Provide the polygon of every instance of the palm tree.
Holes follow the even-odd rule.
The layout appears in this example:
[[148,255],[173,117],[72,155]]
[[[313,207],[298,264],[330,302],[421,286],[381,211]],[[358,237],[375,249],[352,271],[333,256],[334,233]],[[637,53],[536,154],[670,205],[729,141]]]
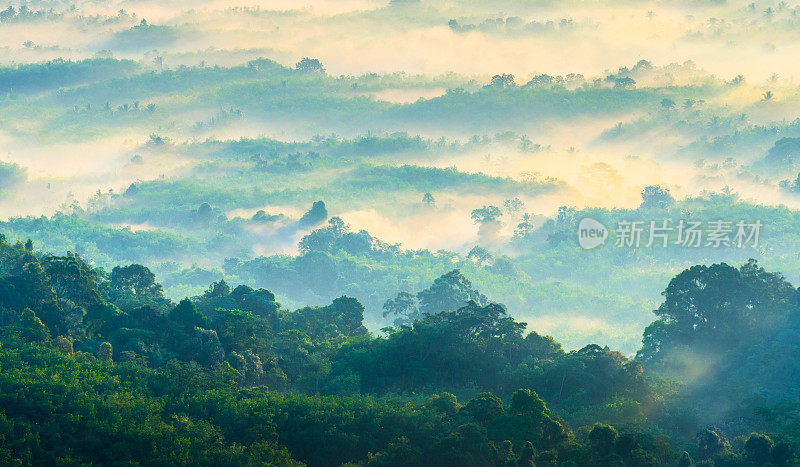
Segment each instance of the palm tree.
[[520,138],[519,149],[520,151],[525,152],[529,151],[533,146],[533,144],[529,137],[526,136],[528,135],[522,135]]

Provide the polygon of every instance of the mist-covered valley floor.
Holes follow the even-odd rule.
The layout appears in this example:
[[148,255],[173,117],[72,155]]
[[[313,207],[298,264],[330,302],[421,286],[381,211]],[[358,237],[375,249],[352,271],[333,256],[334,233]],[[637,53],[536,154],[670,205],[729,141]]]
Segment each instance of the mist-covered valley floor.
[[[16,0],[0,10],[0,233],[8,244],[1,274],[29,278],[21,260],[26,250],[47,268],[49,255],[81,258],[113,287],[115,266],[144,265],[159,284],[158,301],[146,303],[162,313],[189,296],[215,324],[215,286],[233,298],[239,285],[274,294],[276,322],[313,327],[303,310],[338,310],[340,296],[355,298],[363,307],[364,333],[389,343],[433,315],[499,303],[519,330],[561,344],[555,354],[578,358],[599,351],[631,373],[638,361],[660,378],[675,378],[692,391],[665,389],[631,401],[605,395],[602,423],[645,424],[644,417],[660,420],[651,431],[680,438],[705,422],[717,422],[744,437],[746,429],[734,422],[738,399],[714,400],[709,382],[736,365],[682,334],[666,360],[667,334],[727,327],[702,314],[705,306],[724,312],[771,316],[796,305],[795,286],[800,283],[800,64],[800,5],[785,1],[614,2],[379,0],[112,1]],[[315,360],[308,344],[298,344],[315,366],[292,371],[281,349],[272,363],[288,392],[350,394],[358,373],[362,392],[427,393],[422,376],[395,384],[377,379],[366,391],[367,372],[346,374],[330,354]],[[545,401],[570,423],[590,423],[591,409],[563,400],[566,368],[558,391],[549,387]],[[154,337],[114,337],[131,344],[126,360],[167,363]],[[677,426],[670,397],[697,398],[696,426]],[[753,390],[762,404],[796,403],[790,388],[766,389],[766,383]],[[510,396],[526,369],[508,366],[491,389]],[[325,343],[345,353],[364,336],[338,323],[341,339]],[[434,382],[461,397],[476,396],[482,383],[469,382]],[[758,328],[774,343],[792,339],[774,334],[777,321],[757,325],[737,315],[736,324]],[[579,238],[586,225],[607,229],[601,244],[588,247]],[[293,458],[314,465],[329,465],[330,457],[298,456],[290,441],[280,439]],[[104,332],[83,317],[82,338],[94,344]],[[217,330],[228,355],[248,355]],[[563,367],[556,365],[537,381],[548,386]],[[685,238],[691,224],[705,229],[696,243]],[[640,238],[625,237],[625,227],[641,227]],[[682,465],[683,459],[663,457],[658,465]],[[751,298],[724,295],[739,286]],[[696,321],[689,331],[680,326],[687,315]],[[335,459],[342,462],[363,459],[360,453]],[[111,293],[105,300],[129,313]],[[799,422],[782,419],[784,433]],[[669,226],[663,236],[651,236],[658,226]],[[249,347],[269,367],[267,354]],[[69,296],[70,306],[90,308]],[[265,375],[258,383],[277,388]]]
[[[797,10],[787,4],[742,6],[710,4],[679,15],[677,7],[636,5],[398,2],[317,2],[299,8],[268,3],[238,6],[215,3],[191,4],[25,2],[2,12],[1,24],[0,117],[4,193],[0,202],[1,230],[13,239],[30,239],[54,252],[77,251],[106,268],[129,262],[148,263],[173,299],[200,293],[211,279],[273,288],[286,305],[322,304],[343,290],[365,301],[370,329],[383,327],[382,304],[400,292],[415,292],[451,269],[461,269],[480,290],[534,328],[556,336],[572,349],[595,341],[633,354],[669,277],[694,262],[757,260],[799,280],[791,220],[800,198],[794,192],[798,92],[790,59]],[[567,230],[596,209],[613,221],[633,216],[647,220],[705,218],[708,212],[722,212],[733,221],[758,219],[765,224],[758,249],[580,250],[576,237],[553,240],[553,230]],[[334,217],[397,248],[393,254],[376,254],[374,247],[322,247],[328,270],[298,270],[300,282],[275,287],[268,264],[295,268],[299,240]],[[676,201],[663,212],[642,212],[642,190],[655,185],[666,188]],[[327,215],[297,226],[315,201],[324,201]],[[489,220],[472,218],[472,211],[494,206],[501,212]],[[567,218],[557,216],[561,206],[571,209]],[[468,256],[475,246],[489,256]]]

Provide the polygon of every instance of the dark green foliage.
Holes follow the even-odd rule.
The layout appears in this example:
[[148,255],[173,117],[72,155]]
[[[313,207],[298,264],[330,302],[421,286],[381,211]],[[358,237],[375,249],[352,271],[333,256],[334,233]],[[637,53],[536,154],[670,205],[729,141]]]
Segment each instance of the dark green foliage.
[[461,408],[461,411],[474,419],[478,422],[484,425],[503,414],[502,401],[498,398],[490,393],[483,393],[471,400]]
[[[429,288],[398,306],[427,308],[408,325],[387,329],[386,337],[374,337],[363,327],[364,307],[357,299],[343,295],[326,306],[284,311],[270,291],[216,281],[200,296],[174,304],[165,298],[151,271],[140,264],[116,268],[108,275],[72,253],[65,256],[39,255],[25,245],[0,243],[0,462],[38,464],[112,463],[232,465],[275,464],[337,465],[350,462],[365,465],[691,465],[691,458],[720,465],[795,465],[791,426],[800,426],[785,407],[760,408],[761,422],[778,430],[776,436],[757,433],[732,444],[720,428],[708,427],[693,436],[692,454],[679,454],[660,432],[674,430],[668,411],[682,405],[665,400],[661,381],[646,378],[641,363],[595,344],[568,353],[550,337],[524,331],[525,325],[510,317],[502,305],[487,302],[456,269],[440,278]],[[748,263],[738,270],[722,265],[690,270],[695,277],[677,294],[683,275],[672,282],[661,310],[671,338],[694,344],[714,338],[733,349],[751,342],[751,338],[733,338],[729,325],[748,326],[755,336],[791,322],[795,291],[782,278]],[[704,318],[698,324],[683,327],[682,320],[697,318],[680,313],[677,300],[688,300]],[[731,324],[719,319],[719,297],[728,297],[725,310],[738,319]],[[726,295],[724,281],[733,281],[748,292]],[[747,321],[750,308],[762,309],[764,322]],[[688,447],[689,437],[676,439]],[[659,347],[657,355],[673,347]]]
[[146,304],[163,311],[169,303],[163,295],[162,286],[156,282],[156,276],[146,267],[136,264],[123,267],[116,267],[112,269],[109,281],[109,298],[123,309],[129,308],[122,303],[133,302],[139,304]]
[[199,312],[195,304],[190,299],[184,299],[169,312],[169,319],[185,330],[191,329],[195,327],[200,327],[207,326],[207,320],[204,315]]
[[489,300],[479,292],[473,289],[470,281],[458,270],[453,270],[436,279],[430,287],[417,293],[417,299],[419,303],[421,313],[435,314],[441,312],[452,311],[471,301],[479,305],[485,305]]
[[453,270],[436,279],[430,287],[420,291],[414,296],[407,292],[399,292],[396,298],[387,300],[383,306],[383,317],[394,317],[394,323],[397,327],[410,325],[427,314],[434,314],[447,311],[452,311],[461,307],[470,302],[474,302],[479,305],[487,303],[489,299],[473,288],[470,281],[458,270]]
[[[325,252],[333,254],[344,252],[351,255],[380,254],[396,254],[399,250],[399,246],[386,244],[373,237],[367,232],[362,230],[357,233],[350,232],[350,228],[338,217],[329,218],[327,227],[315,230],[302,238],[298,246],[301,253],[314,252]],[[303,223],[306,216],[299,223]]]
[[754,433],[747,439],[745,446],[745,454],[747,459],[757,465],[764,465],[771,462],[771,452],[774,447],[774,442],[769,437],[762,434]]
[[644,344],[639,356],[645,361],[655,361],[669,354],[671,348],[683,345],[693,345],[703,347],[729,347],[743,344],[766,337],[789,323],[797,311],[797,292],[781,275],[768,273],[758,266],[753,260],[736,269],[723,263],[710,266],[696,266],[684,271],[673,279],[664,292],[665,301],[655,312],[661,319],[650,326],[645,332]]
[[710,266],[695,266],[682,272],[671,281],[664,293],[665,300],[655,313],[661,317],[645,330],[638,358],[649,371],[687,382],[693,394],[692,406],[703,416],[735,416],[735,406],[756,396],[764,403],[772,404],[799,396],[794,380],[800,372],[795,358],[787,357],[799,348],[800,312],[798,305],[798,292],[780,274],[767,272],[751,260],[737,269],[724,263]]

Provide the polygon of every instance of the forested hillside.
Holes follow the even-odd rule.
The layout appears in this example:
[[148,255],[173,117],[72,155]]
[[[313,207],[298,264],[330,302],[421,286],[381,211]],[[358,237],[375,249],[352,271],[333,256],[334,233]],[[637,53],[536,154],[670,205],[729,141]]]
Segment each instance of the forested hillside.
[[[418,294],[419,312],[376,334],[363,327],[363,307],[356,298],[341,296],[324,307],[282,308],[270,291],[215,281],[204,294],[175,303],[164,297],[161,286],[147,267],[136,264],[105,270],[91,266],[80,255],[52,256],[29,243],[0,243],[0,334],[0,450],[4,463],[113,463],[233,465],[271,464],[276,465],[557,465],[685,465],[713,461],[727,465],[795,465],[799,423],[791,378],[799,369],[790,349],[800,346],[798,291],[779,274],[766,272],[751,260],[737,268],[722,264],[689,268],[669,282],[656,320],[647,328],[639,355],[633,360],[610,348],[592,345],[568,353],[553,338],[530,331],[507,313],[505,307],[480,294],[458,270],[450,271]],[[386,312],[400,315],[402,295]]]
[[0,466],[360,466],[735,467],[800,465],[800,64],[800,0],[558,0],[9,0],[0,6]]

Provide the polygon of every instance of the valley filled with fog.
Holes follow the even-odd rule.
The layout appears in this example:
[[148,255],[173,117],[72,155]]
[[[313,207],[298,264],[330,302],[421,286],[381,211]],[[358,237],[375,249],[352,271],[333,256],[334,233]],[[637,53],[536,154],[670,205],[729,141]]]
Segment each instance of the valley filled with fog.
[[600,466],[800,466],[800,151],[800,4],[788,0],[566,1],[546,0],[12,0],[0,12],[0,465],[385,466]]

